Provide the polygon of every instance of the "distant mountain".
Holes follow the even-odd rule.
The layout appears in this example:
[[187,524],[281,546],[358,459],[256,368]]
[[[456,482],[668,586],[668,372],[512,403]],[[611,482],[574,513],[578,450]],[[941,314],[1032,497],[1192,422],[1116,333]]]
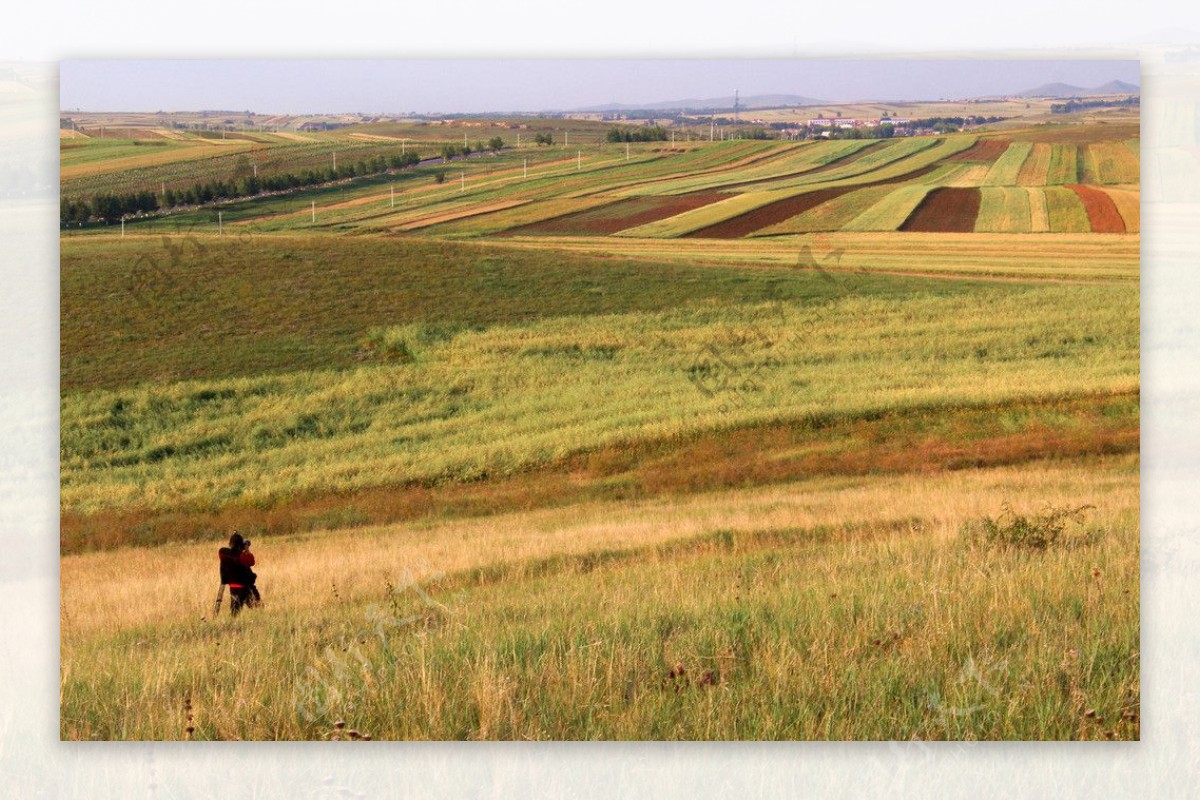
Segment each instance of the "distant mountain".
[[1061,98],[1092,95],[1121,94],[1136,94],[1140,92],[1139,86],[1118,80],[1114,80],[1094,88],[1086,88],[1064,83],[1051,83],[1017,93],[1013,96],[1031,98],[1040,97]]
[[[646,103],[613,103],[573,109],[573,111],[591,113],[643,111],[707,111],[733,109],[735,98],[731,95],[726,97],[708,98],[694,98]],[[780,94],[769,94],[741,97],[737,100],[739,109],[748,110],[763,108],[775,108],[785,106],[814,105],[823,104],[827,101],[796,95]]]
[[1139,94],[1141,90],[1139,86],[1128,83],[1118,80],[1114,80],[1092,90],[1095,94]]

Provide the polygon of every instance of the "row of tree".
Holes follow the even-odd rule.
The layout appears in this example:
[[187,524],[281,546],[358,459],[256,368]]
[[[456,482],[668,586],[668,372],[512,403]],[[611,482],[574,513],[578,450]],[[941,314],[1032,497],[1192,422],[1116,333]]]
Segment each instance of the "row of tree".
[[84,223],[94,219],[106,221],[117,220],[128,216],[156,211],[160,208],[158,198],[150,190],[123,194],[99,193],[89,199],[60,198],[60,221],[65,224]]
[[610,128],[606,135],[606,141],[611,143],[634,142],[664,141],[668,139],[668,132],[663,126],[644,126],[635,128],[624,128],[614,127]]
[[418,164],[421,158],[414,150],[386,157],[379,157],[322,169],[311,169],[298,173],[281,173],[261,176],[243,175],[239,177],[198,182],[188,189],[167,188],[161,197],[147,190],[125,193],[99,193],[90,198],[63,198],[60,202],[60,223],[76,224],[98,221],[108,223],[127,217],[179,206],[192,206],[216,201],[250,197],[266,192],[278,192],[313,186],[356,177],[382,173],[390,169],[399,169]]
[[1118,100],[1099,99],[1089,100],[1071,99],[1064,103],[1056,103],[1051,105],[1051,114],[1063,114],[1085,109],[1108,107],[1117,108],[1121,107],[1140,106],[1140,96],[1132,96]]
[[443,144],[441,151],[442,157],[447,161],[459,155],[466,157],[473,152],[489,149],[496,151],[500,150],[504,146],[504,142],[501,137],[497,136],[490,139],[486,144],[481,140],[476,142],[473,148],[467,144],[459,145],[452,143]]

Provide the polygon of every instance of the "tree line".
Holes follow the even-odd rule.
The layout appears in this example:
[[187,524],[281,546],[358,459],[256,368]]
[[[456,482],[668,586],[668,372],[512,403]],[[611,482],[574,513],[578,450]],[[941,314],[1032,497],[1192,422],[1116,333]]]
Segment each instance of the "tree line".
[[664,141],[668,139],[668,134],[665,128],[661,126],[648,126],[622,129],[614,126],[606,133],[606,141],[611,143],[634,142]]
[[124,193],[98,193],[90,198],[61,198],[60,203],[60,224],[79,224],[96,221],[108,223],[127,217],[180,206],[194,206],[218,200],[230,200],[257,195],[266,192],[278,192],[307,187],[355,177],[377,174],[418,164],[421,158],[414,150],[386,157],[382,156],[322,169],[310,169],[295,173],[279,173],[265,176],[243,175],[228,179],[217,179],[195,183],[192,187],[184,189],[167,188],[160,196],[147,190]]
[[1106,107],[1119,107],[1140,106],[1140,96],[1134,96],[1118,100],[1109,100],[1105,99],[1087,100],[1071,99],[1064,103],[1056,103],[1051,105],[1051,114],[1058,114],[1069,113],[1079,110]]

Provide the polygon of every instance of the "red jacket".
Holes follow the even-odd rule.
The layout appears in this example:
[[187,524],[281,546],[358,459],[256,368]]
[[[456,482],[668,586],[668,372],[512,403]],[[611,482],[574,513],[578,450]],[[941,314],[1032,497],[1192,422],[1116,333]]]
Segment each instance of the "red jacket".
[[[247,586],[254,583],[256,577],[249,565],[244,563],[243,557],[247,552],[237,553],[227,547],[222,547],[218,553],[220,564],[220,578],[222,583],[234,586]],[[251,554],[250,559],[253,565],[253,558]]]

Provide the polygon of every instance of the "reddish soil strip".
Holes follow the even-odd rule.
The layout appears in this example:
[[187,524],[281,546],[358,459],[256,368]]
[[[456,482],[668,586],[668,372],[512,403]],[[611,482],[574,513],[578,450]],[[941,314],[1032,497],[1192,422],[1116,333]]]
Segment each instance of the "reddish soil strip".
[[945,159],[948,162],[974,162],[991,163],[998,159],[1007,149],[1011,142],[1005,141],[988,139],[978,141],[969,148]]
[[761,229],[781,222],[849,192],[868,187],[905,182],[921,176],[933,170],[936,165],[930,165],[901,176],[875,182],[818,190],[772,202],[744,214],[682,235],[689,238],[717,238],[721,239],[740,238]]
[[680,214],[730,197],[730,195],[717,192],[705,191],[675,196],[650,196],[626,198],[598,207],[570,213],[504,230],[500,236],[523,235],[606,235]]
[[1081,185],[1069,185],[1068,188],[1075,192],[1082,202],[1087,213],[1092,233],[1126,233],[1126,229],[1123,219],[1110,196],[1101,190],[1094,187]]
[[900,227],[900,231],[937,232],[973,232],[981,201],[981,194],[978,188],[964,188],[944,187],[930,191]]

